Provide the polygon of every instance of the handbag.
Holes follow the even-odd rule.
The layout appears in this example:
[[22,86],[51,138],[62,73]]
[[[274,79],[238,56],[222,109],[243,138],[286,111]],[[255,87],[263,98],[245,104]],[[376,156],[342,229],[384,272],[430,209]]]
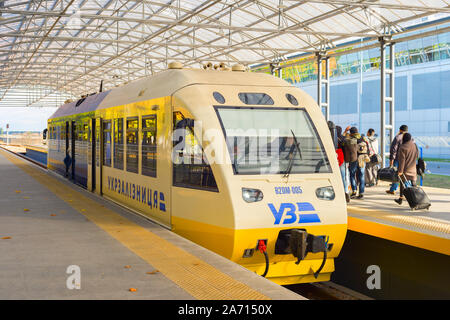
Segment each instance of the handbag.
[[370,145],[370,151],[374,153],[371,157],[370,155],[370,163],[377,164],[381,163],[382,162],[382,158],[380,154],[375,153],[373,147],[372,142],[369,138],[368,140]]

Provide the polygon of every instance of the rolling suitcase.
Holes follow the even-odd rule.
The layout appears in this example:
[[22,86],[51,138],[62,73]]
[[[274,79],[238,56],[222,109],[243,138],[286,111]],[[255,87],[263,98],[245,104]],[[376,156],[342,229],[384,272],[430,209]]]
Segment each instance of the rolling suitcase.
[[403,174],[399,179],[402,184],[404,188],[404,192],[403,193],[409,205],[412,210],[429,209],[431,203],[428,197],[422,188],[416,186],[412,186],[410,182],[406,178]]

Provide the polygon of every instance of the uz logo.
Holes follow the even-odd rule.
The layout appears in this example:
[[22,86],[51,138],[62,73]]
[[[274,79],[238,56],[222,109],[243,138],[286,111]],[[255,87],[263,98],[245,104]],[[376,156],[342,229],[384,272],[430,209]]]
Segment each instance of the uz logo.
[[[279,225],[284,215],[285,216],[282,224],[305,223],[314,223],[321,222],[319,216],[314,213],[304,214],[301,212],[315,211],[315,209],[311,203],[305,202],[300,202],[296,204],[290,203],[281,203],[279,210],[277,210],[273,204],[269,203],[268,205],[275,219],[274,225]],[[298,207],[299,213],[296,213]]]

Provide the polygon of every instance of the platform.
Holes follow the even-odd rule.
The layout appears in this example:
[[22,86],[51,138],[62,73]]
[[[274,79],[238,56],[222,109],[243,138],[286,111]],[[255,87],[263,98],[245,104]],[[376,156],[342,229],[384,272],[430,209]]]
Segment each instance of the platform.
[[[432,203],[430,210],[411,211],[406,201],[400,206],[393,200],[399,195],[390,195],[385,192],[390,186],[386,183],[382,183],[376,187],[367,188],[363,200],[351,200],[348,210],[348,230],[343,248],[339,256],[336,260],[336,270],[332,276],[332,281],[375,299],[450,299],[450,275],[447,270],[450,265],[450,190],[425,187],[424,188]],[[379,283],[376,288],[371,285],[375,276]]]
[[422,210],[412,211],[405,200],[401,206],[394,201],[399,195],[398,189],[396,195],[389,195],[385,191],[389,189],[389,184],[381,182],[378,186],[367,188],[363,200],[352,199],[348,207],[348,229],[393,241],[448,255],[450,255],[450,190],[437,188],[422,187],[430,199],[432,204],[429,210]]
[[[306,299],[230,261],[195,244],[144,218],[130,212],[0,148],[0,190],[1,194],[0,203],[0,299],[143,299],[194,300],[199,299],[222,300]],[[72,281],[75,274],[72,266],[79,266],[80,288],[68,289],[77,281]]]

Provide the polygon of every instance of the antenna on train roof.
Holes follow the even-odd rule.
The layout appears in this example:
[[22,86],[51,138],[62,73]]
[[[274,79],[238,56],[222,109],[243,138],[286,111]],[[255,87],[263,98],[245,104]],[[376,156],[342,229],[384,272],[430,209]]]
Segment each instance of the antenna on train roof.
[[103,80],[101,80],[99,92],[102,92],[103,90]]

